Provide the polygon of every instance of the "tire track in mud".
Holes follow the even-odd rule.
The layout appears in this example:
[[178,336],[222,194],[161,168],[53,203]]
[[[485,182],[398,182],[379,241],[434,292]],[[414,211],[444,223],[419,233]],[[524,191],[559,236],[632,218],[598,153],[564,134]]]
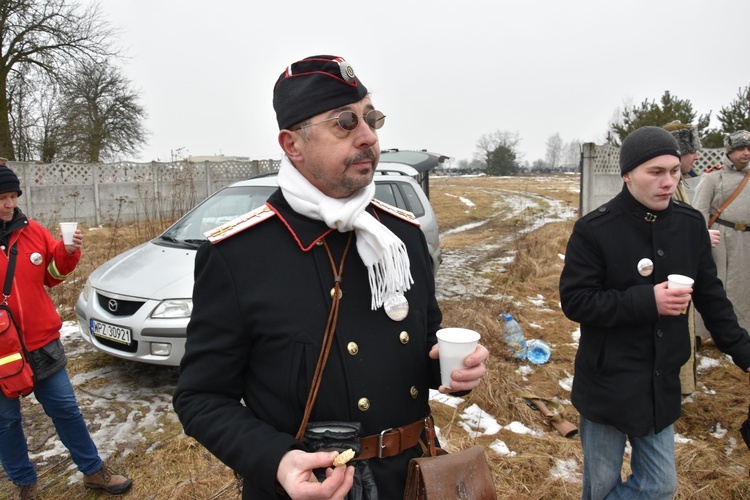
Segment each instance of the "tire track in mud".
[[[489,282],[482,274],[488,272],[493,274],[502,273],[507,265],[513,261],[515,251],[512,247],[515,236],[533,231],[548,223],[566,220],[577,215],[575,209],[563,206],[563,201],[533,193],[514,190],[484,188],[483,192],[489,192],[497,197],[497,201],[493,204],[493,217],[515,222],[507,231],[493,231],[490,238],[481,245],[456,249],[443,250],[443,260],[436,276],[436,294],[438,301],[451,300],[460,300],[468,298],[488,296]],[[447,230],[439,235],[441,244],[457,234],[480,230],[490,219]],[[524,213],[535,213],[533,217]]]

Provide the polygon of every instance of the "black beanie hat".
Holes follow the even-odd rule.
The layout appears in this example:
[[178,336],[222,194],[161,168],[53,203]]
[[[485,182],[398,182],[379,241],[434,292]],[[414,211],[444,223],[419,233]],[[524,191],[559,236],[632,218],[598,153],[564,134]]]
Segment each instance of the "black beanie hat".
[[274,87],[273,102],[278,124],[280,130],[287,129],[318,114],[356,102],[364,98],[368,92],[366,88],[357,78],[351,65],[342,58],[328,55],[319,55],[306,58],[291,65],[281,74]]
[[652,126],[644,126],[630,133],[623,141],[620,151],[620,160],[621,176],[634,169],[653,158],[664,155],[672,155],[681,158],[681,154],[677,142],[670,132],[660,127]]
[[16,191],[20,197],[22,193],[19,180],[17,176],[10,168],[5,165],[0,165],[0,195],[9,192]]

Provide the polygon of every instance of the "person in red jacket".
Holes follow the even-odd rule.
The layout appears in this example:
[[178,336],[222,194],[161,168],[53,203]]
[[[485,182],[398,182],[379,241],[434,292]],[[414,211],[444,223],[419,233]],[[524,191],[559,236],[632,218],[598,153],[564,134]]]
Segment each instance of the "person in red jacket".
[[[83,235],[80,229],[76,230],[71,246],[57,240],[38,223],[27,218],[17,206],[19,197],[22,193],[17,175],[8,166],[0,164],[0,284],[4,283],[8,268],[10,249],[15,246],[17,250],[13,283],[8,303],[21,329],[34,371],[35,386],[34,394],[46,413],[51,417],[61,441],[69,451],[72,459],[84,476],[84,485],[88,488],[105,490],[112,494],[121,494],[133,485],[130,479],[111,470],[101,459],[80,412],[73,388],[65,368],[67,362],[60,339],[61,319],[45,287],[52,287],[60,283],[73,272],[80,259]],[[23,431],[20,400],[8,398],[0,392],[0,460],[8,478],[15,484],[14,498],[34,498],[37,490],[37,473],[29,457],[26,439]]]

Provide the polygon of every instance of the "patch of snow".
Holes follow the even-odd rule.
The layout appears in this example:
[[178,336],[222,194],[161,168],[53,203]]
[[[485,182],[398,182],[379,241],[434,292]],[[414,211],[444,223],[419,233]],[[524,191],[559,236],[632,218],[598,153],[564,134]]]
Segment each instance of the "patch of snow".
[[510,456],[512,457],[517,455],[516,451],[511,451],[507,445],[504,441],[498,439],[491,443],[489,446],[490,449],[501,455]]
[[714,438],[718,439],[722,439],[727,433],[727,429],[723,428],[720,423],[717,422],[717,424],[714,430],[711,434]]
[[555,479],[561,479],[567,482],[574,483],[582,483],[582,472],[580,472],[581,467],[576,459],[571,458],[569,459],[556,459],[554,465],[550,470],[550,478]]
[[479,408],[476,404],[473,404],[465,409],[461,415],[463,421],[458,424],[467,431],[471,437],[475,438],[482,435],[493,435],[498,433],[503,428],[498,423],[496,419]]

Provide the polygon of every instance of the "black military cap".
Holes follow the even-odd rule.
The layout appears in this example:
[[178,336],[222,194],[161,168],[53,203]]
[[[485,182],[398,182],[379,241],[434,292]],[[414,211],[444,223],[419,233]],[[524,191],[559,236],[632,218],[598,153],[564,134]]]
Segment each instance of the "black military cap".
[[368,91],[356,76],[352,66],[341,57],[326,55],[319,55],[306,58],[292,64],[280,75],[274,87],[273,104],[280,130],[289,128],[315,115],[359,101],[367,95]]

